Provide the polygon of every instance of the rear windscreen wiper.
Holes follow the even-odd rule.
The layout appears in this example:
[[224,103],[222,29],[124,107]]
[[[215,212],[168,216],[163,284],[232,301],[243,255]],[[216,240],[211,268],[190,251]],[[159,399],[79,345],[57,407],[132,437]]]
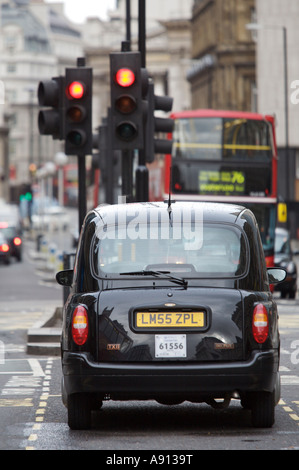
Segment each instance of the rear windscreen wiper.
[[147,270],[143,270],[141,271],[136,271],[120,273],[120,275],[134,275],[139,276],[137,275],[144,276],[150,276],[166,278],[173,282],[186,287],[188,283],[185,279],[181,278],[173,277],[175,276],[170,275],[170,271],[159,271]]

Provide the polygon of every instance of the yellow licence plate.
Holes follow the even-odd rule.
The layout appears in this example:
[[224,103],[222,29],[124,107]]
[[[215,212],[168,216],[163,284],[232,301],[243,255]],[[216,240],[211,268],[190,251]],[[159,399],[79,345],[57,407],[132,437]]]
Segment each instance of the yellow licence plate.
[[173,312],[136,312],[136,328],[154,328],[156,327],[161,328],[201,328],[205,326],[205,316],[203,311],[194,311],[182,312],[177,311]]

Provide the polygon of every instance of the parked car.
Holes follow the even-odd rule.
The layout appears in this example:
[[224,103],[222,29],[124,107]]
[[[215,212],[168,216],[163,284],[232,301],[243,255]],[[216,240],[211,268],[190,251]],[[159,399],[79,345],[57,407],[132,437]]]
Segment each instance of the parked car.
[[100,206],[87,214],[80,235],[74,270],[59,271],[56,276],[58,284],[72,287],[63,310],[63,321],[61,345],[62,363],[62,398],[68,410],[68,424],[71,429],[90,428],[92,410],[101,406],[104,400],[131,400],[154,399],[163,404],[177,404],[187,400],[193,402],[206,402],[215,407],[226,407],[232,398],[239,399],[243,407],[250,408],[253,426],[268,427],[273,425],[275,408],[280,396],[279,356],[280,340],[279,336],[277,306],[268,285],[284,280],[286,272],[282,269],[266,267],[257,223],[251,211],[240,206],[206,203],[176,203],[169,204],[163,203],[148,203]]
[[2,233],[0,233],[0,261],[2,261],[6,264],[9,264],[11,259],[11,255],[9,243],[6,239]]
[[281,267],[285,269],[287,273],[287,276],[285,281],[275,286],[275,290],[280,292],[283,299],[289,296],[290,299],[294,299],[296,297],[297,289],[297,266],[293,258],[294,254],[291,247],[290,236],[289,232],[285,229],[281,228],[276,228],[275,231],[275,259],[274,257],[275,266]]
[[10,223],[8,222],[1,222],[0,220],[0,233],[3,233],[4,236],[8,242],[10,247],[10,252],[11,256],[16,258],[19,261],[23,260],[22,259],[22,233],[21,229],[16,226],[8,224]]

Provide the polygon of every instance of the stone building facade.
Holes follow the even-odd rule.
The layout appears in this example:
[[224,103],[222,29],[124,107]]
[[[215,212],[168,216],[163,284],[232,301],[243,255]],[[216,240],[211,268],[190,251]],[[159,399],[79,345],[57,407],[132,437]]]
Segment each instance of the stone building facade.
[[188,79],[191,85],[192,108],[236,109],[242,111],[255,110],[255,44],[250,33],[246,29],[246,24],[250,22],[254,14],[255,0],[242,1],[238,0],[194,0],[191,30],[192,38],[192,55],[193,65],[188,74]]

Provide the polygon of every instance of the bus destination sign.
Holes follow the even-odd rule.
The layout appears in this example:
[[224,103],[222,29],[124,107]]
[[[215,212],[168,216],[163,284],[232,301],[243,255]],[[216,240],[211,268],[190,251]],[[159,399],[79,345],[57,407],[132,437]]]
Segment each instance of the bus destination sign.
[[215,170],[204,170],[199,172],[199,193],[202,194],[225,195],[245,195],[245,173],[241,171],[233,171],[225,170],[221,171]]

